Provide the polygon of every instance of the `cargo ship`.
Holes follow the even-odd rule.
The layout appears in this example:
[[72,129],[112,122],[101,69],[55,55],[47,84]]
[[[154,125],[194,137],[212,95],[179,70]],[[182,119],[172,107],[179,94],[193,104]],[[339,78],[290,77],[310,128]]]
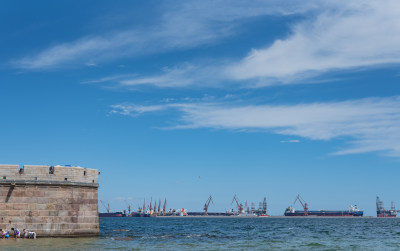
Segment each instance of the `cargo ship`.
[[98,213],[99,217],[126,217],[126,212],[111,212],[110,205],[109,203],[106,203],[101,200],[100,199],[101,204],[102,204],[106,211],[106,213]]
[[150,213],[135,212],[132,212],[130,215],[130,217],[151,217]]
[[285,216],[311,216],[330,217],[358,217],[363,216],[364,212],[359,210],[355,204],[355,206],[351,205],[348,210],[324,210],[312,211],[308,210],[308,204],[298,195],[295,200],[294,205],[298,200],[300,202],[304,210],[303,211],[299,211],[295,210],[292,206],[290,206],[285,210],[284,215]]
[[358,206],[354,206],[350,205],[349,210],[331,210],[305,211],[297,211],[292,207],[288,207],[285,212],[283,216],[317,216],[336,217],[342,217],[351,216],[349,217],[358,216],[363,216],[363,211],[361,211],[356,207]]
[[376,199],[377,217],[381,218],[382,217],[391,217],[393,218],[397,216],[397,210],[395,209],[395,205],[393,201],[391,203],[391,208],[390,210],[386,210],[383,205],[383,203],[379,198],[377,195]]
[[126,214],[122,212],[109,212],[105,213],[99,213],[99,217],[126,217]]

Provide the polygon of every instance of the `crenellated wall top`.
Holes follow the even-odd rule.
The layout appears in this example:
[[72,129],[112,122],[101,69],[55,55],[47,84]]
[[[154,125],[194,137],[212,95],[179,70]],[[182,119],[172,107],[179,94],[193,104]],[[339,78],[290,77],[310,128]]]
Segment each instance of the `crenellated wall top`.
[[0,167],[0,183],[21,182],[29,183],[46,184],[46,183],[53,184],[71,185],[76,184],[84,184],[92,186],[98,186],[98,179],[99,171],[95,169],[92,169],[74,166],[64,166],[58,165],[54,166],[42,165],[23,165],[22,167],[18,165],[6,165],[2,164]]

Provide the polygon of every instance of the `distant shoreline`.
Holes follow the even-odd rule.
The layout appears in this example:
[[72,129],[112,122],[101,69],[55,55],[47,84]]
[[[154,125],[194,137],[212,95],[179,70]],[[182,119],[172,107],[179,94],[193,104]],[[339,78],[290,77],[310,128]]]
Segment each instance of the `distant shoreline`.
[[[213,216],[207,215],[209,216],[166,216],[144,217],[109,217],[112,218],[178,218],[207,218],[236,219],[255,219],[253,218],[262,219],[315,219],[321,218],[326,219],[331,219],[329,218],[336,219],[373,219],[400,219],[400,217],[387,217],[365,216],[356,216],[358,217],[350,216],[343,216],[345,217],[339,216],[270,216],[266,217],[250,216]],[[103,218],[110,218],[108,217],[100,217]]]

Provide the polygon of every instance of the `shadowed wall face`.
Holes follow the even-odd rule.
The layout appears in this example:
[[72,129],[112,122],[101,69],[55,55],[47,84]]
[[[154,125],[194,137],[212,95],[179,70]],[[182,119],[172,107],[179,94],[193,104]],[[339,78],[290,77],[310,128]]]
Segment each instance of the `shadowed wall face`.
[[67,167],[57,166],[53,168],[48,166],[25,166],[22,172],[17,165],[0,165],[0,228],[9,230],[12,227],[17,228],[21,231],[25,228],[31,231],[35,231],[39,236],[86,236],[97,235],[99,232],[98,209],[98,171],[94,169],[87,169],[79,167]]

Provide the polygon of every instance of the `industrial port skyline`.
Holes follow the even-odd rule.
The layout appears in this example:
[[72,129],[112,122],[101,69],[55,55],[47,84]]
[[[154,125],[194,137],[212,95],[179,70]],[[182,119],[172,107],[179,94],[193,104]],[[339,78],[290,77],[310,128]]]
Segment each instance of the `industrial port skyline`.
[[[147,205],[145,197],[141,200],[137,201],[137,206],[135,211],[135,202],[124,200],[125,205],[124,209],[116,210],[112,210],[110,203],[100,200],[99,213],[103,213],[104,217],[136,217],[165,216],[209,216],[208,211],[214,216],[236,216],[240,215],[249,216],[290,216],[290,211],[297,212],[301,212],[294,216],[313,216],[313,213],[310,214],[306,212],[314,212],[330,211],[332,214],[332,211],[342,210],[342,212],[347,211],[351,213],[356,212],[360,212],[360,213],[352,216],[383,217],[397,217],[397,211],[394,200],[390,201],[390,206],[384,206],[384,202],[377,195],[375,202],[375,215],[364,215],[364,210],[355,204],[348,205],[348,208],[329,208],[320,209],[314,208],[310,209],[308,203],[298,194],[293,202],[289,206],[285,208],[284,213],[275,215],[271,214],[268,209],[268,204],[266,196],[262,201],[257,203],[248,201],[242,202],[235,193],[230,208],[223,211],[210,210],[210,205],[215,206],[212,195],[210,195],[203,205],[203,211],[195,211],[184,207],[172,208],[167,206],[167,198],[157,200],[149,199]],[[349,215],[331,215],[323,213],[319,213],[319,216],[351,216]],[[106,214],[116,214],[119,216],[110,216]],[[302,211],[297,209],[300,207]]]

